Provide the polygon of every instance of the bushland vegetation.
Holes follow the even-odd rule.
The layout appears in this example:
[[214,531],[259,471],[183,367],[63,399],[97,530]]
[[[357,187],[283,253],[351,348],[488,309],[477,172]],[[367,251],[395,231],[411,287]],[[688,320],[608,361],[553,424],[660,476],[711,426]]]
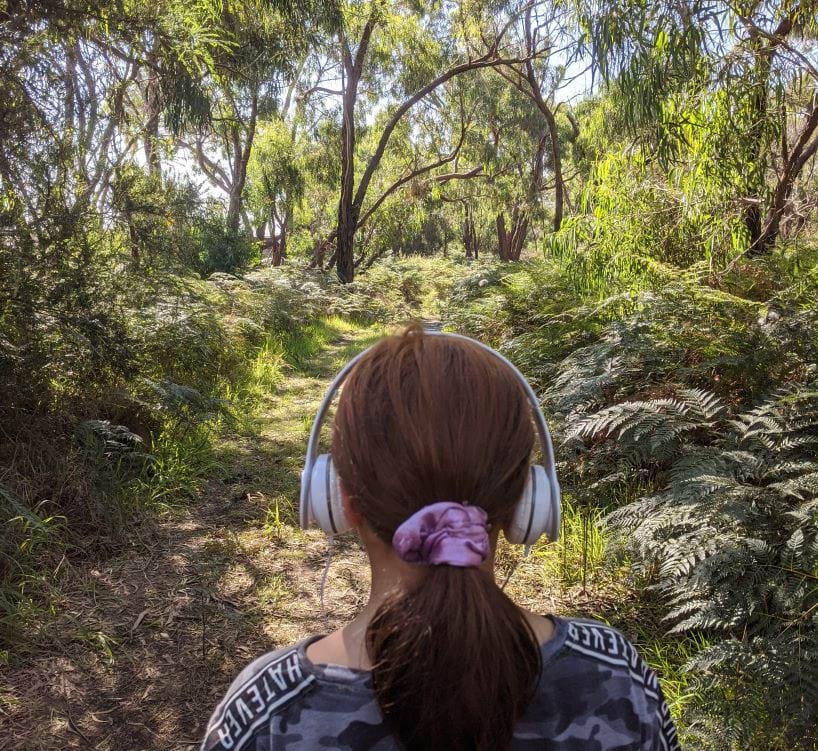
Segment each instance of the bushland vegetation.
[[[611,621],[637,640],[660,673],[687,748],[814,749],[818,708],[818,103],[818,6],[813,2],[449,2],[434,5],[391,1],[64,2],[0,2],[0,636],[2,660],[13,666],[57,643],[53,617],[62,570],[152,544],[148,527],[181,505],[196,506],[204,482],[218,470],[213,446],[225,433],[253,433],[253,409],[332,336],[326,320],[388,325],[423,315],[496,345],[525,371],[553,422],[567,507],[563,543],[534,549],[535,578],[590,593],[571,609]],[[275,508],[277,535],[298,524],[290,509]],[[530,562],[515,587],[534,586]]]

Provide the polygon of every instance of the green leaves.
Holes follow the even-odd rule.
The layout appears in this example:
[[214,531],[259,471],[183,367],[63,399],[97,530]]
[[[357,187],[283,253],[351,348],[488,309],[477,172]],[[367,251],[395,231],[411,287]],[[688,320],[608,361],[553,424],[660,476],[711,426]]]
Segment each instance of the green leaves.
[[[511,270],[503,276],[477,275],[460,289],[454,315],[460,326],[501,345],[540,390],[558,440],[559,474],[567,495],[606,512],[605,523],[618,560],[629,560],[643,598],[663,603],[667,633],[681,636],[698,650],[687,666],[687,686],[679,720],[686,748],[738,750],[811,749],[813,717],[818,710],[818,437],[815,355],[816,320],[811,297],[783,271],[767,308],[730,291],[744,289],[739,279],[759,279],[778,262],[769,259],[741,269],[720,290],[706,285],[700,269],[670,272],[658,281],[641,279],[641,291],[626,288],[620,276],[599,280],[598,286],[575,285],[575,258],[592,258],[599,248],[583,237],[573,252]],[[612,163],[605,191],[632,192]],[[618,243],[647,255],[656,253],[644,240],[621,236]],[[611,246],[614,251],[615,223],[611,221]],[[650,221],[638,214],[633,223]]]
[[[741,737],[755,744],[773,726],[780,727],[795,746],[818,707],[818,653],[805,647],[816,642],[817,625],[807,619],[818,607],[818,590],[813,581],[818,570],[818,468],[814,462],[815,410],[818,403],[811,383],[786,387],[786,408],[779,392],[736,419],[711,422],[711,418],[728,413],[715,397],[701,390],[689,391],[679,400],[640,401],[617,405],[577,421],[572,430],[580,435],[600,437],[616,432],[616,455],[633,464],[664,459],[672,462],[663,474],[666,485],[662,491],[626,506],[608,516],[613,528],[627,529],[642,567],[656,566],[659,586],[671,605],[666,616],[673,633],[692,631],[722,632],[724,637],[688,666],[705,697],[726,690],[740,670],[742,688],[764,707],[763,719],[741,727]],[[650,436],[664,435],[676,439],[675,460],[652,441],[648,452],[636,443],[644,439],[645,424]],[[808,679],[795,684],[772,681],[779,662]],[[731,727],[735,716],[725,710],[719,721]],[[704,669],[718,678],[715,685],[705,678]],[[762,647],[777,644],[775,657]],[[770,684],[778,687],[772,696],[767,693]]]

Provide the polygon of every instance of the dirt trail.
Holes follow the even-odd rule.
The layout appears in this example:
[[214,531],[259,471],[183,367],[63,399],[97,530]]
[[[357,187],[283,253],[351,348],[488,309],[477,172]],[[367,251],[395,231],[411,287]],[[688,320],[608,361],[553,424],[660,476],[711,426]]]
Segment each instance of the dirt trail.
[[77,567],[63,573],[57,617],[59,640],[52,651],[29,661],[25,667],[0,669],[0,749],[51,750],[81,748],[103,751],[191,749],[197,746],[210,711],[236,673],[254,656],[331,627],[353,615],[369,590],[365,557],[353,539],[336,544],[327,590],[328,619],[319,611],[318,592],[327,543],[319,532],[304,533],[291,524],[308,429],[327,382],[341,364],[378,334],[373,331],[354,331],[332,344],[301,368],[291,371],[264,408],[253,436],[227,438],[218,445],[219,479],[211,480],[196,499],[156,525],[150,536],[128,554],[108,560],[97,568]]
[[[252,431],[223,438],[217,448],[218,469],[198,497],[154,525],[148,539],[143,539],[129,552],[98,566],[64,564],[56,617],[58,637],[23,667],[0,667],[0,750],[51,751],[80,748],[101,751],[167,751],[196,749],[211,711],[236,673],[255,656],[315,633],[323,633],[350,619],[365,601],[369,581],[365,555],[354,538],[338,538],[326,590],[326,617],[319,605],[319,586],[327,548],[325,537],[319,531],[302,532],[297,526],[296,500],[308,431],[328,381],[351,356],[380,336],[381,331],[351,329],[299,368],[293,368],[257,414]],[[544,573],[542,554],[536,552],[520,564],[507,590],[516,602],[540,612],[580,613],[619,610],[622,603],[610,581],[585,592],[577,585],[566,587]],[[502,581],[521,554],[502,544],[497,557],[498,580]]]

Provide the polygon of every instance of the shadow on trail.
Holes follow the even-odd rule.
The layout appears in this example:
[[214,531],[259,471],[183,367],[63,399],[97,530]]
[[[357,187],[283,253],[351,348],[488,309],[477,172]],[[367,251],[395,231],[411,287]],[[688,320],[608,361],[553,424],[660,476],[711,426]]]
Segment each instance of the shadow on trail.
[[337,545],[326,594],[331,614],[326,618],[318,604],[319,585],[327,545],[322,533],[297,529],[297,494],[308,431],[329,379],[344,362],[381,335],[378,330],[348,332],[287,373],[277,392],[268,398],[251,435],[226,435],[215,449],[219,477],[210,478],[197,499],[157,523],[151,544],[100,564],[73,568],[61,589],[57,623],[60,650],[14,671],[10,682],[15,700],[3,719],[4,749],[47,750],[89,748],[105,751],[197,748],[210,712],[240,669],[257,655],[335,626],[350,617],[363,601],[368,587],[368,570],[363,552],[353,540]]

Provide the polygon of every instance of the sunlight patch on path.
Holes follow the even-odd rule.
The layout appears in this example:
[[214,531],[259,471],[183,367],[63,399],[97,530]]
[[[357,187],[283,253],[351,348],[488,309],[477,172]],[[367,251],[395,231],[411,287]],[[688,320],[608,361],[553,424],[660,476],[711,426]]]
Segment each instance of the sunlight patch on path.
[[219,475],[209,480],[198,498],[158,523],[149,542],[96,568],[89,566],[68,567],[58,602],[59,648],[4,676],[0,708],[1,748],[50,751],[89,747],[99,751],[195,749],[210,712],[239,670],[254,657],[312,634],[326,632],[352,617],[367,596],[369,575],[365,555],[353,538],[338,542],[327,586],[327,617],[320,611],[318,593],[328,543],[318,530],[303,532],[297,526],[298,485],[311,421],[331,377],[349,358],[382,335],[383,331],[334,320],[327,330],[332,337],[320,350],[289,366],[283,381],[244,424],[245,434],[224,436],[215,450]]

